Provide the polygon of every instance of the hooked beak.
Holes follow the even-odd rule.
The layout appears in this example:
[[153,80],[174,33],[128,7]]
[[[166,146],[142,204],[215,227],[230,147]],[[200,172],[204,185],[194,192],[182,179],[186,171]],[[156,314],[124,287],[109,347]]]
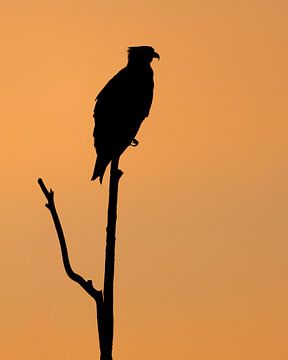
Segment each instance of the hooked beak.
[[160,60],[160,56],[156,51],[155,53],[154,51],[153,58],[158,58],[156,59]]

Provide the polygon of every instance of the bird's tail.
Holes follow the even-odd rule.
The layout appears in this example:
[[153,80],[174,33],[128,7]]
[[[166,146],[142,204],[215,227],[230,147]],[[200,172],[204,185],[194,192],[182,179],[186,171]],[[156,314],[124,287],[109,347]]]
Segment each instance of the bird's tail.
[[94,169],[93,174],[91,178],[91,181],[93,181],[97,179],[99,176],[100,184],[102,184],[103,177],[107,166],[109,163],[110,162],[106,160],[101,157],[97,156]]

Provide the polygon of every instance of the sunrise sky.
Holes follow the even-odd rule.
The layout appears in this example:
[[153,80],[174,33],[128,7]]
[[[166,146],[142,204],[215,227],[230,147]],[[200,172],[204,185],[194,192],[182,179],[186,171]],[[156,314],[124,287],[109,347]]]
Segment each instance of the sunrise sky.
[[121,159],[120,167],[124,172],[120,185],[116,264],[114,360],[272,360],[286,360],[288,356],[287,336],[288,330],[288,242],[287,94],[288,86],[288,2],[283,0],[209,0],[147,1],[49,0],[16,0],[2,2],[0,17],[1,41],[1,203],[1,294],[0,359],[43,360],[99,359],[94,303],[80,288],[65,277],[57,239],[42,193],[36,183],[39,176],[55,191],[56,202],[66,235],[73,267],[97,286],[102,287],[108,179],[106,174],[103,186],[90,182],[95,156],[92,136],[94,99],[101,88],[126,62],[128,46],[152,45],[161,56],[161,60],[153,62],[155,77],[155,96],[150,116],[145,121],[137,138],[141,144],[136,148],[129,148]]

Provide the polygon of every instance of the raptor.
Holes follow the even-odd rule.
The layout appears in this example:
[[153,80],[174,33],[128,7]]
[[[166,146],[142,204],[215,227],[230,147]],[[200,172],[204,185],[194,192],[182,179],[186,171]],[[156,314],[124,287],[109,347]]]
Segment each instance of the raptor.
[[138,142],[135,137],[144,119],[148,117],[153,97],[154,82],[153,79],[153,71],[150,64],[154,58],[160,59],[159,54],[150,46],[128,47],[128,61],[127,66],[120,70],[106,85],[100,92],[96,98],[96,102],[94,110],[94,115],[95,125],[93,134],[95,147],[97,156],[93,173],[91,180],[99,179],[101,184],[106,169],[112,159],[121,155],[129,145],[136,146]]

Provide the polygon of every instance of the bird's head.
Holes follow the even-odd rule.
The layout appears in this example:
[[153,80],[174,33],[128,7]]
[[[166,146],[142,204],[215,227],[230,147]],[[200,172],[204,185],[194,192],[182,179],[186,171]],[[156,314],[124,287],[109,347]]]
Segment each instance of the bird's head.
[[135,47],[129,47],[128,50],[128,62],[130,63],[149,64],[150,64],[153,59],[153,58],[157,58],[159,61],[160,57],[159,54],[150,46],[139,46]]

